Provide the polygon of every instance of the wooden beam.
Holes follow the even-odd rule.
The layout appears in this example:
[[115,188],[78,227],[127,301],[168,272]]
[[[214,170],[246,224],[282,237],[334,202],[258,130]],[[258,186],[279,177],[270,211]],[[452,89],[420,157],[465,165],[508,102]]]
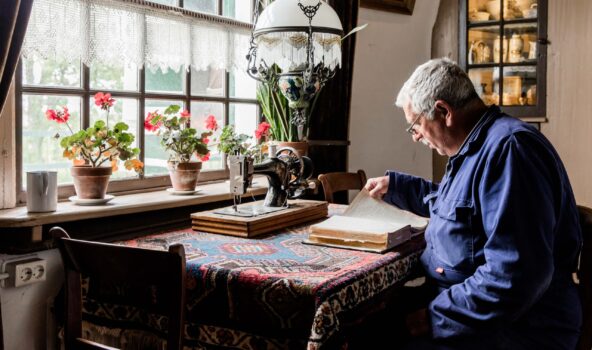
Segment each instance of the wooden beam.
[[16,205],[16,167],[15,118],[14,79],[8,94],[7,99],[0,118],[0,209],[5,208],[14,208]]

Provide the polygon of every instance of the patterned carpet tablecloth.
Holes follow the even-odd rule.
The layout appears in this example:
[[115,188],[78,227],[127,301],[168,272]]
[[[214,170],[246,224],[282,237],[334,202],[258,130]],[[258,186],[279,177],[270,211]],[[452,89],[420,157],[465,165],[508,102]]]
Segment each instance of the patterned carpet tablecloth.
[[[174,243],[183,243],[187,260],[187,301],[185,335],[185,346],[189,349],[214,348],[254,349],[315,349],[333,347],[343,330],[343,319],[351,319],[351,314],[364,313],[364,308],[381,298],[407,278],[416,264],[424,245],[422,237],[415,239],[386,254],[378,254],[309,245],[301,243],[308,235],[307,226],[300,226],[277,233],[249,239],[199,232],[188,229],[162,233],[117,243],[129,246],[165,250]],[[126,317],[131,318],[130,313],[105,312],[105,305],[98,318],[98,306],[86,307],[93,303],[85,303],[85,319],[101,326],[93,330],[103,332],[110,327],[114,328]],[[136,320],[145,323],[144,327],[159,332],[159,322],[143,315]],[[330,213],[341,211],[345,206],[330,205]]]

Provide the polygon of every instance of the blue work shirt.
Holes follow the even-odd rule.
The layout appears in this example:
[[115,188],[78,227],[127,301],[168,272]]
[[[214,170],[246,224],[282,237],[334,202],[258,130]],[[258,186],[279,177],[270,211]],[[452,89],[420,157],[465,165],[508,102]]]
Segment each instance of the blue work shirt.
[[410,175],[389,171],[389,189],[383,200],[431,219],[425,234],[427,245],[421,259],[428,277],[438,284],[440,293],[429,305],[433,336],[437,338],[453,339],[457,337],[476,338],[495,347],[513,349],[574,349],[578,339],[582,320],[580,300],[572,277],[582,241],[575,199],[563,164],[549,141],[534,127],[500,112],[494,105],[487,110],[470,133],[458,153],[450,158],[442,182],[438,184]]

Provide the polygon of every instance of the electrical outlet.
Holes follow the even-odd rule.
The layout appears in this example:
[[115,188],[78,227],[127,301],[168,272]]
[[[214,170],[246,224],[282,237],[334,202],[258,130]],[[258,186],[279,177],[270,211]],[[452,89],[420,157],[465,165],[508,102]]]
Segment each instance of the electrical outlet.
[[46,280],[46,271],[47,267],[46,260],[35,257],[28,256],[22,258],[4,261],[1,266],[1,273],[8,273],[8,278],[2,281],[1,286],[5,288],[12,287],[19,287],[33,283],[44,281]]

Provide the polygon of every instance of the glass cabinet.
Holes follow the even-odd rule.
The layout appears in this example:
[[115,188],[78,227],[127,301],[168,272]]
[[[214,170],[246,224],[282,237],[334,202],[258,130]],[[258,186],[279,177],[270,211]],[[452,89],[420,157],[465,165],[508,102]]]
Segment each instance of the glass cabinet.
[[482,100],[488,105],[497,104],[506,112],[519,118],[543,120],[546,115],[546,55],[547,35],[546,29],[547,9],[547,0],[462,0],[460,10],[459,63],[467,72]]

